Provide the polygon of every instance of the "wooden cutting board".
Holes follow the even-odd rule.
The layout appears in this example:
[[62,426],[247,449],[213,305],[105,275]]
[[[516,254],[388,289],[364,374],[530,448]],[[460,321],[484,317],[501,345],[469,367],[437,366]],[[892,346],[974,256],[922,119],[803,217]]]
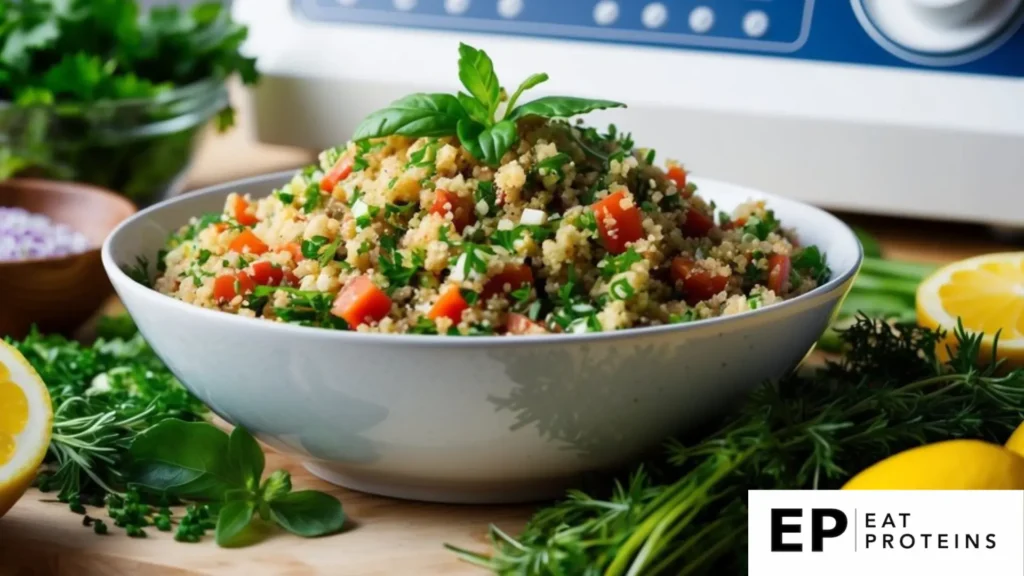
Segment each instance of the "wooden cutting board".
[[490,522],[514,533],[520,529],[533,506],[446,506],[408,502],[375,497],[334,487],[313,477],[297,463],[279,454],[267,453],[267,471],[285,468],[292,473],[295,489],[312,488],[329,492],[340,499],[348,517],[347,531],[320,539],[303,539],[272,529],[267,531],[266,539],[248,548],[223,549],[216,546],[211,534],[198,544],[178,543],[172,537],[149,526],[146,539],[127,538],[123,530],[115,528],[102,509],[90,509],[89,515],[106,520],[111,534],[98,536],[82,525],[82,516],[70,512],[67,506],[52,501],[53,495],[31,490],[0,522],[0,576],[180,576],[184,575],[249,576],[268,574],[287,576],[323,575],[340,576],[411,575],[424,576],[487,573],[459,560],[442,546],[446,543],[487,552],[487,529]]

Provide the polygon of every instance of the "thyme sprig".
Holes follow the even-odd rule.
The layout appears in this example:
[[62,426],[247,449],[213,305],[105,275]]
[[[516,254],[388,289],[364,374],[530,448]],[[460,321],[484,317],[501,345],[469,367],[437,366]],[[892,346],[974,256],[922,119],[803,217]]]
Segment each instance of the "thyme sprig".
[[935,351],[944,334],[910,325],[893,326],[862,316],[841,336],[850,351],[840,360],[828,362],[823,368],[764,384],[720,429],[696,441],[670,440],[664,457],[636,470],[625,482],[617,483],[604,493],[571,492],[566,499],[535,514],[522,534],[514,538],[494,526],[491,531],[494,552],[486,555],[451,547],[463,559],[502,575],[696,575],[745,572],[747,497],[747,489],[830,489],[839,487],[855,473],[900,450],[951,438],[978,438],[1002,443],[1024,416],[1024,369],[1003,374],[994,354],[991,359],[980,358],[981,335],[968,334],[960,324],[955,331],[958,346],[949,351],[949,361],[939,362]]

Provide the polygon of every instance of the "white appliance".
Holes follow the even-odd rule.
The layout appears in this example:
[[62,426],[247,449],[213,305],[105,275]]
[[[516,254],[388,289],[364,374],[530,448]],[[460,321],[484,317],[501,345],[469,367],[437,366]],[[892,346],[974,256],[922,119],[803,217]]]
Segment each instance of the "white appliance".
[[364,115],[409,92],[457,90],[457,45],[461,40],[488,51],[504,84],[513,86],[533,72],[548,72],[552,80],[534,90],[533,96],[558,93],[606,98],[629,103],[629,109],[597,113],[586,118],[592,125],[613,122],[632,133],[639,145],[656,147],[660,158],[676,158],[697,174],[745,184],[839,210],[984,223],[1009,228],[1024,227],[1024,0],[420,0],[233,0],[233,15],[251,27],[246,49],[257,57],[265,79],[254,93],[257,137],[265,142],[319,149],[343,143]]

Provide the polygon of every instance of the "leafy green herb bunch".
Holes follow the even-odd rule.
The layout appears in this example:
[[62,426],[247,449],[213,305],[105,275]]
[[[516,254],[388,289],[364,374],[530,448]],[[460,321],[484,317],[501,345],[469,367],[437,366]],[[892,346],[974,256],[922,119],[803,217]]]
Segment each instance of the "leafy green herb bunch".
[[171,4],[143,11],[135,0],[10,0],[0,3],[0,179],[16,175],[30,175],[82,181],[114,189],[143,205],[167,193],[188,163],[201,130],[209,119],[216,116],[221,130],[230,127],[234,122],[223,81],[236,74],[248,85],[259,80],[254,60],[240,52],[248,29],[233,21],[222,3],[200,2],[187,10]]

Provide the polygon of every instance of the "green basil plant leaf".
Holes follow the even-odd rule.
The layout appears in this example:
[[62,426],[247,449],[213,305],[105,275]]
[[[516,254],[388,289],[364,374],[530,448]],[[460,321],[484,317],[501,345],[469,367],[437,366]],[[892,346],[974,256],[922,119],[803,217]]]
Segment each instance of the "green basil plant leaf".
[[356,141],[392,135],[399,135],[411,137],[434,137],[449,136],[455,133],[458,121],[466,117],[466,112],[456,97],[449,94],[429,94],[419,93],[410,95],[394,102],[387,107],[370,114],[356,129],[352,138]]
[[256,505],[251,501],[243,500],[235,500],[227,503],[222,507],[218,516],[215,533],[216,544],[222,547],[231,547],[241,544],[241,537],[253,519]]
[[566,118],[604,109],[625,107],[625,104],[606,100],[599,100],[560,96],[551,96],[542,98],[526,103],[511,111],[509,115],[510,119],[517,120],[529,116],[539,116],[547,118]]
[[345,523],[345,517],[341,504],[336,498],[318,491],[306,490],[307,491],[291,492],[269,502],[272,519],[288,532],[304,537],[318,537],[339,532]]
[[545,73],[540,73],[532,75],[522,82],[516,91],[509,100],[506,117],[513,110],[520,96],[526,91],[548,80],[549,76]]
[[194,500],[220,500],[228,490],[244,487],[241,475],[229,459],[229,437],[225,432],[205,422],[186,422],[175,419],[167,419],[139,434],[132,443],[129,450],[133,461],[133,473],[129,479],[130,483],[155,492],[168,492],[182,498]]
[[459,49],[460,58],[458,62],[459,78],[470,94],[477,99],[487,111],[487,118],[484,123],[489,124],[498,105],[500,94],[500,84],[493,67],[493,63],[485,52],[465,44],[460,44]]
[[250,433],[239,425],[232,432],[229,438],[229,457],[232,464],[236,469],[247,488],[254,490],[259,486],[265,464],[265,456],[260,446]]

